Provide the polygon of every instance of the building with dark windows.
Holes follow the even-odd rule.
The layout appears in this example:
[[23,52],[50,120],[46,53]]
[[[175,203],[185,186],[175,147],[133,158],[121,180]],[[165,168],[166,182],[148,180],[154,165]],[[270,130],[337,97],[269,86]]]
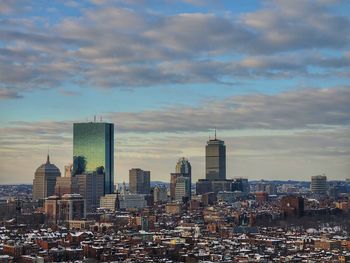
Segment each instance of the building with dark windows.
[[79,191],[77,192],[85,199],[86,203],[86,211],[91,212],[95,211],[99,206],[100,204],[100,199],[104,194],[104,173],[93,172],[92,173],[88,173],[80,174],[76,175],[75,177],[77,181]]
[[150,194],[150,171],[145,171],[139,168],[134,168],[129,170],[129,187],[130,193],[135,194]]
[[327,192],[327,177],[324,175],[318,175],[316,176],[312,176],[311,179],[311,192],[317,195],[325,195]]
[[290,195],[292,196],[286,196],[282,197],[281,202],[281,207],[283,211],[285,216],[298,216],[300,217],[304,215],[304,199],[300,196],[296,196]]
[[225,180],[226,178],[226,147],[223,141],[216,138],[216,132],[215,134],[215,138],[208,141],[206,147],[206,179],[209,180]]
[[114,124],[110,123],[96,122],[91,122],[87,123],[74,123],[73,130],[73,168],[72,175],[90,173],[97,171],[99,173],[104,172],[104,194],[109,194],[114,192]]
[[37,169],[35,173],[35,177],[33,181],[33,200],[37,200],[44,199],[55,194],[55,187],[57,178],[61,176],[61,172],[60,171],[54,164],[50,163],[50,159],[48,154],[46,163],[43,164],[39,167]]

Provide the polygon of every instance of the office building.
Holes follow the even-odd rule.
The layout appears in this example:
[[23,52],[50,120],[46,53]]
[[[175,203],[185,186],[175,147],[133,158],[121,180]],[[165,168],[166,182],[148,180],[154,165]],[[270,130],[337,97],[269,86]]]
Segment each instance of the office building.
[[196,193],[197,195],[201,195],[207,193],[212,192],[212,186],[211,181],[204,179],[199,179],[196,183]]
[[281,207],[284,212],[284,215],[287,216],[299,216],[299,217],[304,215],[304,200],[301,196],[297,196],[289,195],[291,196],[286,196],[282,197],[281,202]]
[[176,183],[176,179],[181,176],[181,173],[171,173],[170,176],[170,196],[171,200],[175,200],[175,191]]
[[73,175],[87,173],[92,173],[96,171],[100,174],[103,170],[104,175],[104,194],[109,194],[114,192],[114,124],[110,123],[104,123],[90,122],[88,123],[74,123],[73,130]]
[[250,190],[250,186],[248,180],[249,179],[243,178],[234,178],[232,184],[232,191],[240,191],[245,195],[249,194]]
[[127,194],[125,195],[120,195],[120,209],[141,209],[147,207],[147,201],[146,199],[147,195],[143,194]]
[[59,214],[59,221],[62,222],[67,222],[73,220],[80,220],[86,217],[86,210],[85,201],[81,195],[77,194],[65,194],[58,200]]
[[138,168],[134,168],[130,170],[129,171],[129,189],[130,193],[135,194],[150,194],[150,171],[143,171],[142,169]]
[[37,200],[44,199],[50,196],[54,195],[55,191],[56,179],[61,176],[61,172],[60,171],[54,164],[50,163],[50,159],[48,154],[46,163],[42,164],[41,166],[37,168],[33,182],[33,200]]
[[70,194],[79,193],[79,191],[77,179],[76,177],[57,177],[55,188],[55,195],[60,196],[61,196],[65,194]]
[[86,210],[89,212],[95,211],[99,206],[100,204],[100,199],[104,192],[104,174],[99,174],[96,172],[91,173],[79,174],[74,177],[78,180],[77,181],[79,192],[79,194],[83,196],[83,197],[86,201]]
[[215,133],[215,138],[208,141],[206,147],[206,179],[209,180],[225,180],[226,178],[226,147],[224,143],[224,141],[218,140],[216,137],[216,131]]
[[180,176],[176,178],[175,187],[175,196],[174,200],[179,201],[185,200],[183,198],[190,199],[191,194],[189,189],[190,189],[190,177]]
[[46,217],[47,222],[52,223],[67,222],[71,220],[80,220],[86,217],[85,201],[81,195],[77,194],[66,194],[61,197],[56,196],[52,196],[48,197],[45,201],[44,206]]
[[311,192],[318,195],[325,195],[327,192],[327,177],[324,175],[318,175],[316,176],[312,176],[311,179]]
[[56,224],[58,219],[59,210],[58,203],[59,197],[54,195],[52,196],[47,197],[44,203],[44,209],[46,217],[46,221],[50,223]]
[[118,194],[108,194],[106,195],[101,197],[100,200],[100,208],[104,208],[109,210],[113,212],[117,211],[119,207],[119,201]]
[[189,181],[188,188],[186,191],[190,193],[189,197],[191,197],[191,188],[192,182],[191,169],[191,165],[189,161],[189,160],[184,157],[183,157],[178,160],[178,161],[175,168],[175,172],[182,175],[183,176],[189,178]]
[[154,203],[163,203],[168,201],[167,190],[166,186],[164,185],[156,185],[153,190]]
[[191,177],[191,165],[189,161],[184,157],[183,157],[179,159],[176,165],[175,170],[176,173],[180,173],[184,176],[192,178]]

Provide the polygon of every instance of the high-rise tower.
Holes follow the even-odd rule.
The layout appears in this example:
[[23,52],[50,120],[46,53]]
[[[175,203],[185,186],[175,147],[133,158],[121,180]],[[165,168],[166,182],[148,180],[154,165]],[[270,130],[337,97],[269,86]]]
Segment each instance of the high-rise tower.
[[87,173],[96,172],[99,174],[104,173],[104,194],[110,194],[114,192],[114,123],[90,122],[88,123],[74,123],[73,130],[73,175]]
[[134,168],[130,170],[129,171],[129,183],[130,193],[135,194],[150,194],[150,171],[143,171],[142,169],[138,168]]
[[209,180],[225,180],[226,178],[226,147],[223,141],[216,138],[216,130],[215,133],[215,138],[213,139],[209,139],[209,141],[207,141],[206,150],[206,179]]
[[46,163],[43,164],[39,167],[37,169],[35,173],[35,177],[33,181],[33,200],[45,199],[46,198],[50,196],[55,194],[55,186],[57,177],[60,177],[61,175],[60,171],[54,164],[50,163],[50,159],[48,154]]

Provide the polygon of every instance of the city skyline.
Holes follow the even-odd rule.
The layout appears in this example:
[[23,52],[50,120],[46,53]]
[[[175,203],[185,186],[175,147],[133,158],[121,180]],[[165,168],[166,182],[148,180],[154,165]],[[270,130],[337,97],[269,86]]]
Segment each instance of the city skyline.
[[151,172],[153,181],[167,181],[176,160],[184,156],[192,163],[192,183],[205,176],[205,144],[209,136],[214,137],[214,128],[218,128],[218,137],[226,144],[226,178],[243,177],[250,179],[283,179],[310,180],[311,176],[325,173],[329,180],[350,178],[350,89],[349,82],[350,54],[350,3],[346,1],[268,1],[150,1],[110,1],[106,0],[51,2],[1,1],[0,56],[0,140],[0,181],[7,184],[32,182],[36,168],[44,162],[49,145],[51,161],[63,172],[65,165],[72,162],[73,142],[73,123],[92,121],[94,115],[116,125],[114,183],[128,181],[128,170],[135,166]]

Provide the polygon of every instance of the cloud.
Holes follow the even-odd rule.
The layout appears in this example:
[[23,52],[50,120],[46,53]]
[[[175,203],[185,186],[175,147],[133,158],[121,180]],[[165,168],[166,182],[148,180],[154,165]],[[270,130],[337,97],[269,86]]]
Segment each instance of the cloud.
[[135,113],[110,113],[108,118],[119,124],[119,130],[126,132],[171,132],[204,131],[215,127],[224,130],[259,129],[298,129],[336,125],[340,126],[349,125],[350,121],[349,113],[350,87],[342,87],[344,88],[324,89],[308,89],[286,92],[275,95],[265,95],[261,94],[229,97],[223,100],[210,100],[203,103],[198,107],[171,107],[158,111],[147,111]]
[[[193,13],[173,12],[162,14],[149,8],[137,8],[145,3],[137,1],[129,5],[121,2],[104,1],[104,4],[80,7],[73,5],[79,15],[74,17],[65,15],[61,10],[59,19],[53,21],[47,16],[31,16],[31,10],[36,9],[28,3],[21,12],[25,12],[26,16],[13,17],[7,14],[1,21],[3,26],[0,31],[0,83],[2,87],[12,87],[18,94],[37,89],[62,89],[65,83],[97,88],[132,88],[175,84],[186,85],[196,83],[209,83],[217,85],[226,85],[238,81],[250,81],[257,78],[264,80],[299,78],[324,78],[334,76],[347,79],[349,75],[349,58],[348,51],[350,40],[350,18],[336,12],[334,8],[341,8],[344,3],[321,1],[268,1],[259,9],[244,13],[207,13],[198,11]],[[6,0],[6,13],[14,10]]]
[[0,89],[0,100],[5,99],[17,99],[22,98],[22,95],[20,95],[15,91],[13,91],[9,89]]

